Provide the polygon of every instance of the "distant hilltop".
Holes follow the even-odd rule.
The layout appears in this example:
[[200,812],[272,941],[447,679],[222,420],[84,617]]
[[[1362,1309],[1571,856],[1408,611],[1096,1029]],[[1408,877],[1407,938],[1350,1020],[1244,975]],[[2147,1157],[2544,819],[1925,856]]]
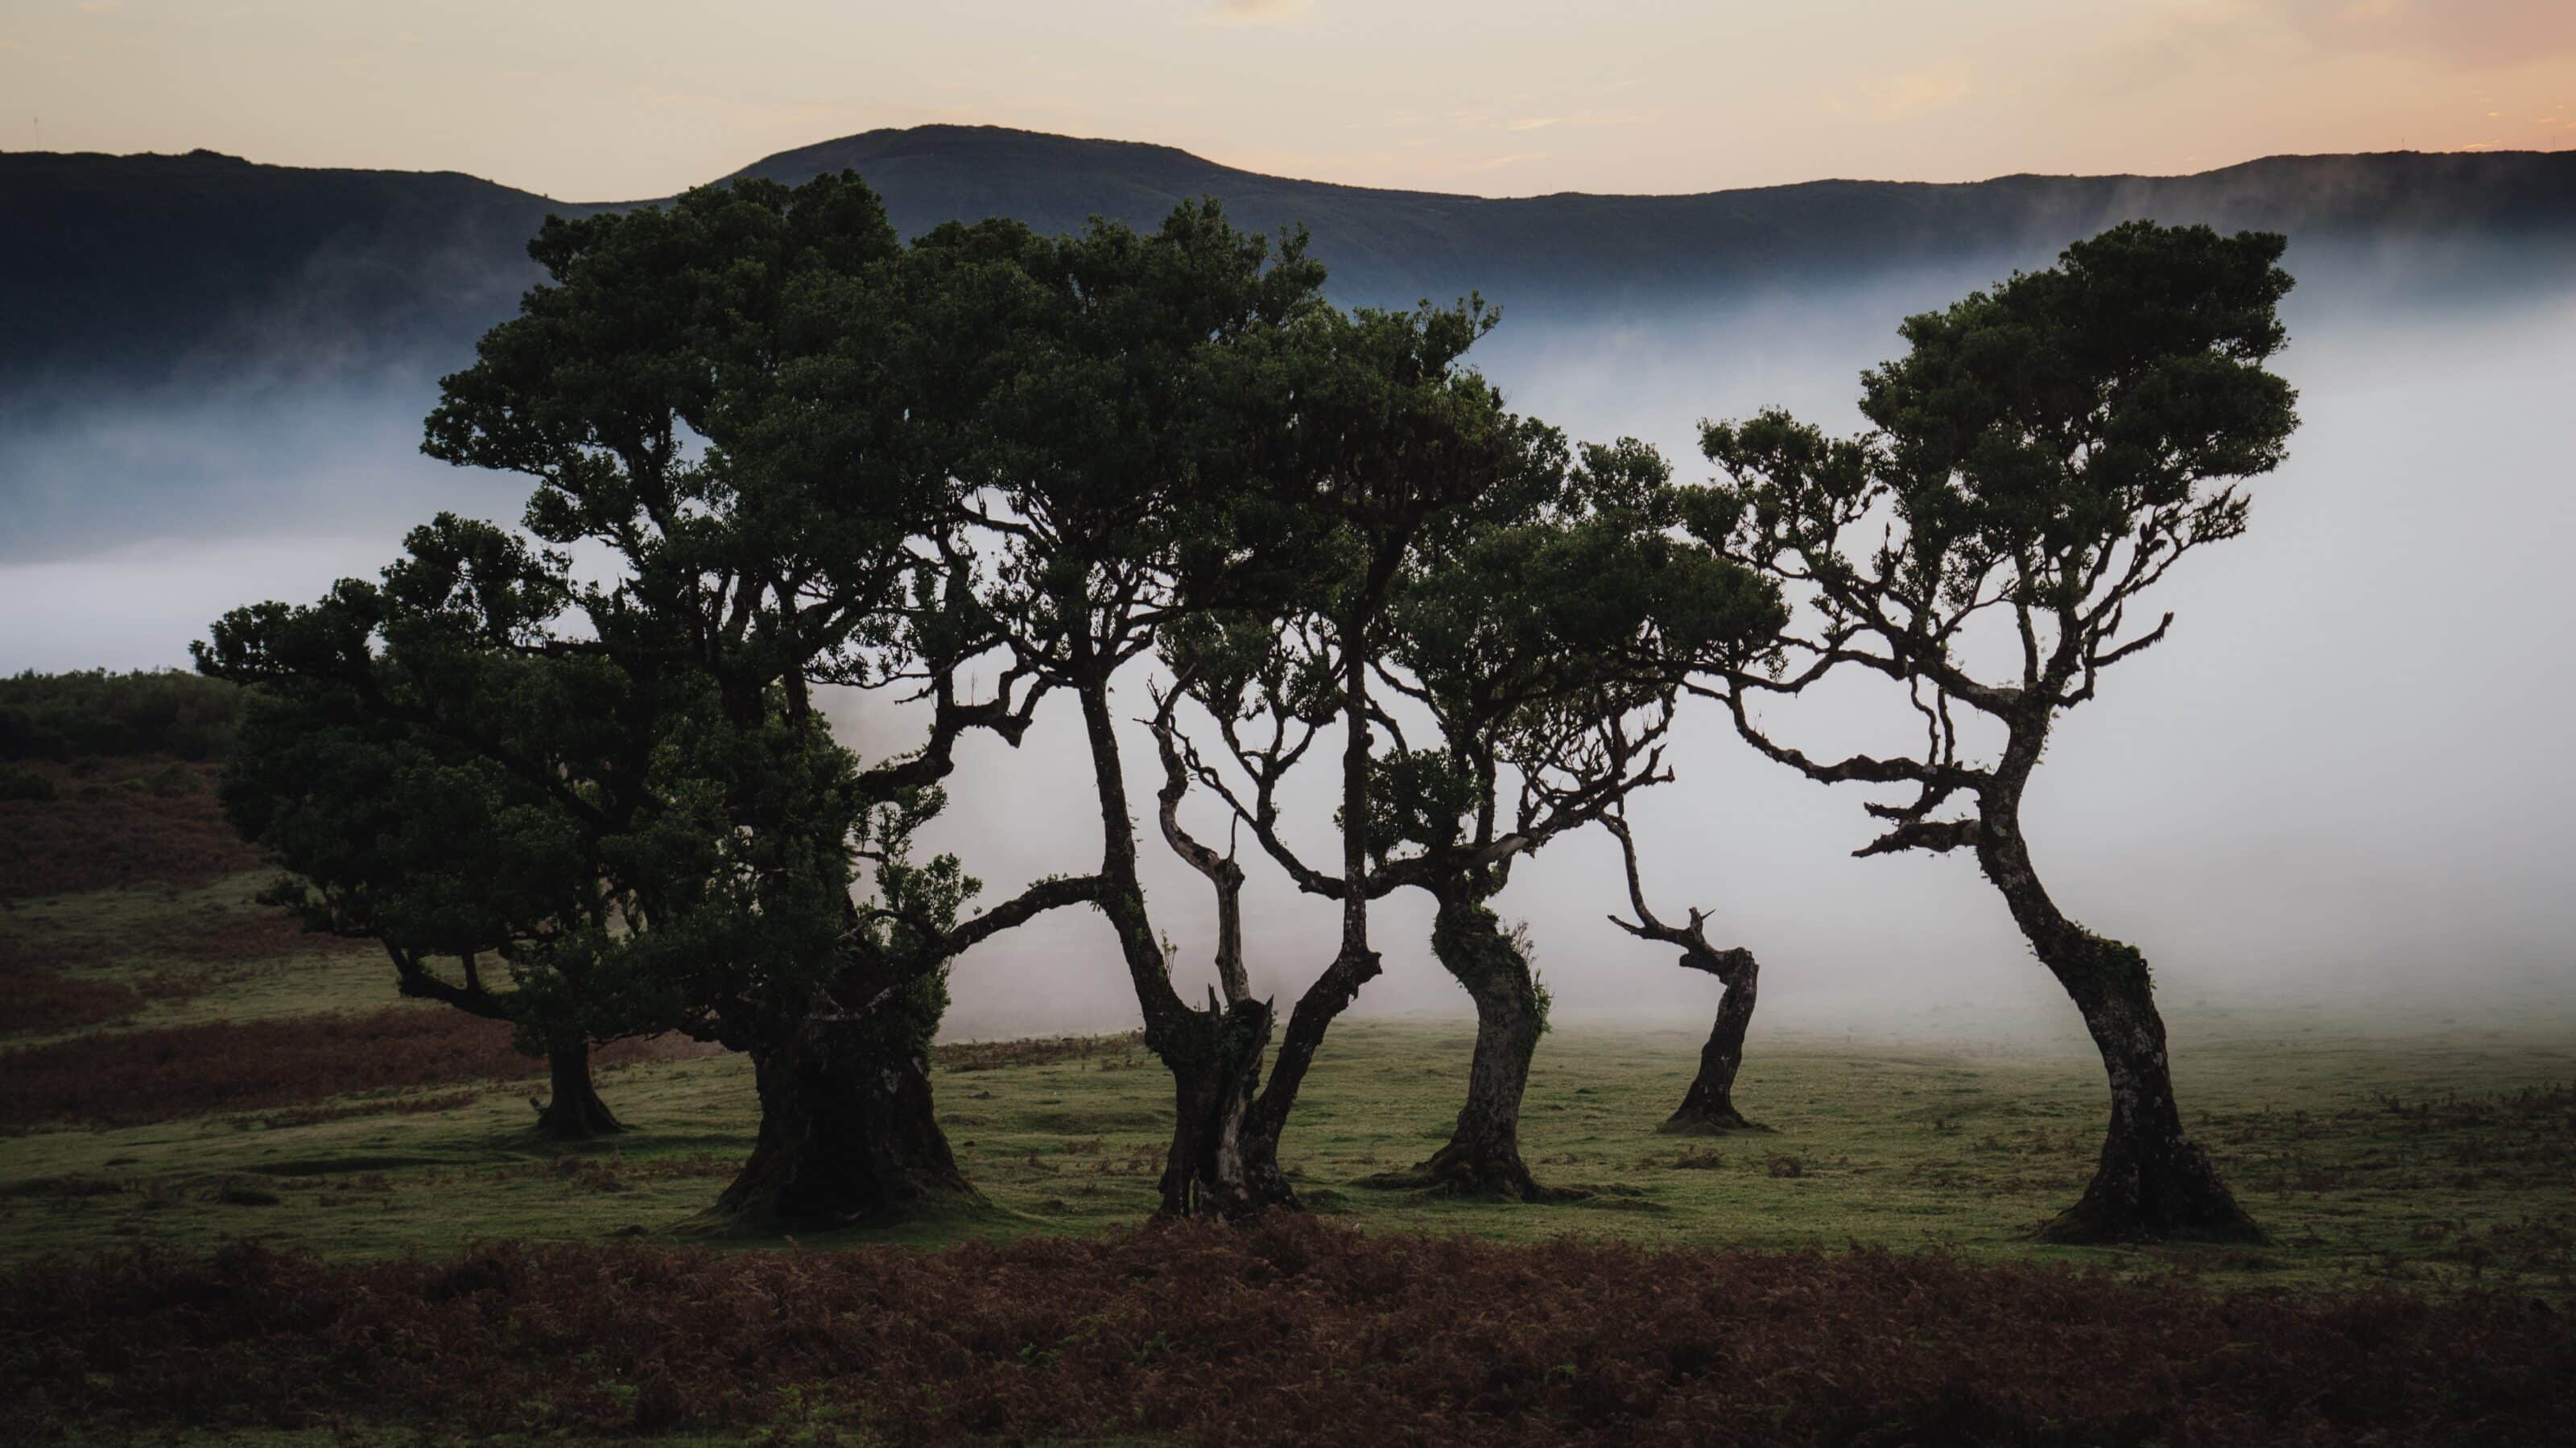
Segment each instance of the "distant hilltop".
[[[1237,224],[1266,232],[1304,224],[1341,300],[1401,304],[1477,290],[1518,310],[1641,304],[1971,258],[2042,259],[2068,241],[2130,216],[2286,231],[2297,240],[2340,248],[2475,241],[2534,248],[2549,266],[2576,267],[2576,153],[2418,153],[2277,157],[2184,177],[2018,175],[1957,184],[1833,180],[1690,195],[1489,198],[1335,185],[1239,171],[1171,147],[984,127],[929,126],[871,132],[782,152],[734,173],[790,181],[853,168],[883,195],[896,225],[910,235],[946,220],[1011,215],[1047,231],[1077,228],[1094,214],[1150,227],[1182,199],[1217,196]],[[450,367],[536,276],[523,246],[543,218],[638,203],[563,203],[461,174],[283,168],[201,150],[182,155],[0,154],[0,313],[12,318],[0,387],[104,372],[168,377],[291,348],[307,369],[360,366],[402,357]]]

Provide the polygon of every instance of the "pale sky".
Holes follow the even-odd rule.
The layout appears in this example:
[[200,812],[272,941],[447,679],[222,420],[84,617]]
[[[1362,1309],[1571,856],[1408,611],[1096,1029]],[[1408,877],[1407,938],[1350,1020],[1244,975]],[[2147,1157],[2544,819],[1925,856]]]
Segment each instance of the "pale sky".
[[214,149],[280,164],[460,170],[570,201],[665,195],[783,149],[879,127],[954,121],[1166,143],[1245,169],[1348,183],[1504,195],[1698,191],[1826,177],[1963,180],[2021,171],[2187,173],[2271,154],[2401,149],[2564,149],[2576,144],[2576,0],[1807,0],[1797,4],[1412,0],[977,0],[899,5],[772,0],[701,6],[646,0],[0,0],[0,148],[115,152]]

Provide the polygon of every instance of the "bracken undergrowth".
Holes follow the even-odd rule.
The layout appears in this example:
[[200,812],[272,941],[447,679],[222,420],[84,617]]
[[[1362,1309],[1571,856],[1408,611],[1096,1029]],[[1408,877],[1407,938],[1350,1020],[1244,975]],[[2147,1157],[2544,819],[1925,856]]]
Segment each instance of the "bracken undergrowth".
[[240,1244],[205,1259],[136,1254],[18,1268],[0,1296],[0,1431],[14,1436],[394,1424],[446,1433],[772,1432],[817,1441],[916,1443],[1128,1435],[1208,1443],[1373,1442],[2240,1444],[2553,1444],[2576,1409],[2576,1329],[2529,1303],[2495,1295],[2444,1301],[2213,1293],[2180,1278],[2140,1282],[2045,1265],[1978,1265],[1940,1255],[1667,1251],[1566,1240],[1528,1247],[1361,1231],[1276,1213],[1249,1226],[1173,1225],[1080,1239],[1037,1237],[930,1253],[882,1247],[730,1254],[658,1245],[494,1245],[451,1258],[337,1263]]
[[[0,1128],[21,1129],[48,1123],[136,1124],[218,1113],[240,1113],[328,1100],[347,1094],[485,1080],[521,1080],[543,1075],[545,1063],[513,1049],[509,1025],[444,1009],[389,1008],[364,1013],[329,1013],[268,1020],[210,1023],[106,1033],[0,1052]],[[671,1037],[618,1043],[594,1053],[595,1066],[698,1054],[696,1044]]]

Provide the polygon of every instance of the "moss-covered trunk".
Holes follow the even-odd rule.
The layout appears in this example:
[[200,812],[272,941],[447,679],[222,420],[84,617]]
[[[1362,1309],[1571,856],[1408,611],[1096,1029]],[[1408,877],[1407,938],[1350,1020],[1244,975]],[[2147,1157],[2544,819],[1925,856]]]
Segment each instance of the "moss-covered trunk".
[[1508,1196],[1524,1200],[1543,1200],[1551,1194],[1537,1183],[1522,1160],[1517,1126],[1536,1046],[1545,1029],[1544,1005],[1526,958],[1501,928],[1493,912],[1466,890],[1440,890],[1433,934],[1433,954],[1467,991],[1477,1010],[1478,1025],[1466,1096],[1449,1142],[1413,1170],[1372,1179],[1375,1185],[1416,1185],[1460,1194]]

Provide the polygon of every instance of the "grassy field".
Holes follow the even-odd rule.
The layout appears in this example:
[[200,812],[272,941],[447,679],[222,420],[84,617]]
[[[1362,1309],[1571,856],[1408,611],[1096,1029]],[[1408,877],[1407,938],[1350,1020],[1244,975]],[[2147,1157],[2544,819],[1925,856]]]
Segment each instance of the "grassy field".
[[1770,1129],[1718,1139],[1660,1136],[1708,1022],[1562,1025],[1543,1042],[1524,1115],[1524,1152],[1544,1180],[1585,1194],[1550,1206],[1463,1201],[1355,1186],[1445,1139],[1469,1063],[1469,1022],[1348,1020],[1331,1035],[1283,1147],[1315,1217],[1147,1231],[1170,1106],[1167,1074],[1130,1037],[942,1045],[933,1067],[942,1119],[985,1210],[897,1229],[709,1244],[675,1230],[711,1201],[748,1151],[756,1122],[747,1061],[679,1043],[628,1043],[603,1054],[599,1088],[630,1130],[576,1151],[538,1140],[527,1098],[546,1089],[498,1024],[399,999],[371,946],[300,935],[252,901],[262,878],[214,820],[207,768],[144,760],[47,768],[54,797],[0,800],[0,1437],[78,1441],[334,1441],[1311,1442],[2260,1443],[2555,1442],[2575,1377],[2576,1013],[2367,1021],[2322,1010],[2168,1004],[2192,1124],[2274,1239],[2260,1248],[2044,1249],[2028,1230],[2081,1191],[2105,1109],[2095,1061],[2025,1034],[1948,1047],[1757,1024],[1736,1100]]
[[[1939,1248],[1973,1258],[2069,1260],[2201,1270],[2230,1285],[2492,1285],[2557,1299],[2576,1291],[2576,1022],[2363,1030],[2281,1015],[2176,1011],[2179,1081],[2196,1129],[2275,1240],[2263,1248],[2058,1249],[2029,1244],[2028,1229],[2081,1190],[2104,1109],[2097,1066],[2077,1055],[1903,1047],[1763,1031],[1760,1022],[1736,1096],[1770,1131],[1711,1140],[1663,1137],[1654,1130],[1687,1083],[1703,1022],[1663,1030],[1562,1027],[1543,1042],[1525,1114],[1524,1151],[1543,1180],[1593,1192],[1567,1206],[1503,1205],[1355,1188],[1356,1179],[1422,1158],[1446,1136],[1471,1046],[1467,1022],[1348,1021],[1332,1035],[1283,1148],[1293,1174],[1318,1208],[1372,1230],[1530,1240],[1567,1235],[1698,1246]],[[342,1256],[374,1256],[500,1239],[587,1240],[661,1233],[707,1204],[748,1148],[754,1125],[747,1061],[721,1056],[605,1069],[600,1089],[631,1130],[613,1141],[567,1153],[530,1134],[532,1081],[451,1082],[120,1126],[55,1121],[0,1138],[0,1262],[148,1244],[190,1251],[245,1237]],[[313,1016],[316,1029],[393,1003],[387,969],[364,949],[263,931],[248,900],[255,874],[188,888],[101,891],[11,902],[0,932],[23,957],[65,960],[63,978],[138,986],[139,1006],[112,1022],[9,1039],[9,1054],[156,1028]],[[1005,1065],[953,1048],[935,1070],[941,1114],[966,1171],[994,1207],[985,1217],[864,1235],[925,1245],[967,1237],[1087,1232],[1133,1223],[1151,1211],[1169,1107],[1166,1074],[1130,1040],[1107,1039]],[[419,1005],[425,1029],[452,1013]]]

